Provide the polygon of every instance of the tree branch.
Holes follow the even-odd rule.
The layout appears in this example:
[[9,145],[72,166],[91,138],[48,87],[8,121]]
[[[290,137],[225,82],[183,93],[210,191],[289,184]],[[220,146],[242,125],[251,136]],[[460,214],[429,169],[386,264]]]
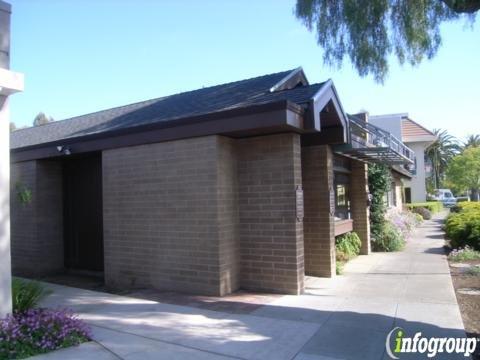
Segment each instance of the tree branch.
[[471,14],[477,12],[480,8],[480,0],[440,0],[444,3],[452,10],[457,13],[467,13]]

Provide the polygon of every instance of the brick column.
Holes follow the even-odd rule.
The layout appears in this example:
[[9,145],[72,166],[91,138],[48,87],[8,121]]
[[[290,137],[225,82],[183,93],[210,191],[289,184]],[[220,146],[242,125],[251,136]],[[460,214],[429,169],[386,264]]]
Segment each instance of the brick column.
[[360,253],[367,256],[371,251],[370,238],[369,210],[367,205],[368,183],[368,169],[367,164],[352,159],[351,164],[352,168],[351,177],[350,199],[351,203],[351,212],[353,221],[353,229],[359,236],[362,242],[362,245]]
[[331,149],[327,144],[322,146],[302,147],[302,178],[303,182],[305,215],[304,223],[305,271],[306,275],[325,277],[331,277],[336,274],[335,267],[335,247],[334,224],[334,214],[331,213],[334,203],[333,180],[334,180],[333,169],[333,157]]
[[301,173],[301,152],[299,134],[279,134],[281,135],[262,136],[238,140],[239,217],[240,221],[241,277],[241,287],[246,289],[294,294],[301,294],[304,289],[303,223],[297,220],[296,207],[296,188],[302,184]]

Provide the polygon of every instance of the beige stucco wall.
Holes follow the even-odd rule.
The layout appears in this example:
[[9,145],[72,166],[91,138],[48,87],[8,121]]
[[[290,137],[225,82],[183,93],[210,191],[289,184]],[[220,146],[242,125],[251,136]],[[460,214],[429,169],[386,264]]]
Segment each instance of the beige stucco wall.
[[11,292],[10,294],[11,278],[10,247],[10,220],[9,197],[9,126],[8,100],[6,96],[0,96],[0,260],[0,318],[3,318],[7,313],[11,311]]
[[411,198],[412,202],[426,202],[426,185],[425,170],[424,153],[426,148],[431,143],[427,142],[411,142],[405,144],[415,152],[416,160],[416,173],[411,180],[405,182],[405,187],[411,187]]

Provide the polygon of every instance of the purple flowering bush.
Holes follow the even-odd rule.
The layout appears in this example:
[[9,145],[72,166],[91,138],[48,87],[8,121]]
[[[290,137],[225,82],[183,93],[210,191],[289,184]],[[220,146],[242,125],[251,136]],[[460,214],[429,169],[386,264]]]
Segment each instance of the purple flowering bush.
[[34,309],[30,309],[24,312],[17,312],[0,321],[0,359],[20,359],[47,352],[57,349],[76,345],[89,340],[91,336],[89,327],[82,321],[75,316],[71,311],[64,309],[51,309],[38,308]]
[[414,213],[410,211],[401,211],[397,209],[390,209],[386,215],[386,220],[398,230],[400,231],[404,238],[408,238],[414,229],[416,227],[421,224],[423,220],[420,215]]
[[463,248],[461,248],[453,249],[448,256],[448,259],[454,262],[468,261],[473,260],[480,260],[480,251],[477,251],[473,249],[467,245]]

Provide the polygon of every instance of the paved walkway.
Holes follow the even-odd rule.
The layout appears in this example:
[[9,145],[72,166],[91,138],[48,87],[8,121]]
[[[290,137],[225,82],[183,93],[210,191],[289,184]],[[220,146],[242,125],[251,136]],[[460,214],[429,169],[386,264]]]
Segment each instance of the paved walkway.
[[387,333],[396,326],[401,326],[409,336],[420,330],[424,336],[465,336],[462,322],[449,273],[448,264],[442,250],[443,240],[440,219],[433,219],[418,229],[402,253],[375,253],[369,256],[360,256],[346,265],[345,275],[333,280],[308,278],[306,294],[301,296],[282,296],[267,304],[253,309],[250,314],[237,314],[169,304],[54,285],[50,285],[54,291],[44,302],[45,306],[66,306],[72,308],[92,326],[95,342],[41,356],[37,359],[275,359],[317,360],[334,359],[387,359],[385,352],[385,341]]

